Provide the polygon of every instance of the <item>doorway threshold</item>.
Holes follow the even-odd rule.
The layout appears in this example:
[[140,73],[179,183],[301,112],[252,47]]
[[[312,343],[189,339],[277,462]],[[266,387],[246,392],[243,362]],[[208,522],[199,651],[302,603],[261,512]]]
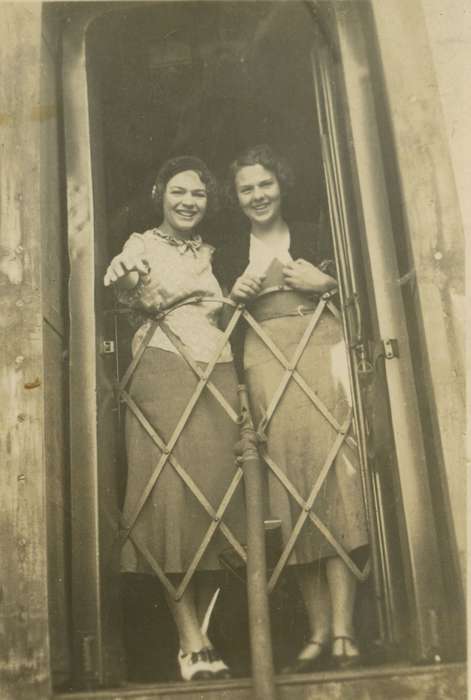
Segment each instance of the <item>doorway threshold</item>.
[[[402,663],[366,668],[276,677],[278,700],[336,700],[340,697],[359,698],[363,700],[421,700],[428,697],[437,700],[467,700],[466,667],[465,663],[450,663],[427,666],[413,666]],[[54,700],[169,700],[253,700],[253,690],[251,679],[234,679],[219,682],[171,683],[149,685],[130,684],[116,689],[61,693],[54,695]]]

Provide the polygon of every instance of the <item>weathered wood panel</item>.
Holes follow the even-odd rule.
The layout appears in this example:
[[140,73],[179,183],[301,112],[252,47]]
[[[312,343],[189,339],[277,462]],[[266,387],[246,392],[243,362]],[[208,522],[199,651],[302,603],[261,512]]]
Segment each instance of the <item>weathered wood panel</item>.
[[39,71],[41,8],[40,3],[0,5],[0,250],[0,345],[2,349],[0,367],[0,448],[2,459],[0,474],[0,519],[1,577],[0,606],[0,695],[3,700],[15,698],[36,700],[50,696],[46,549],[44,423],[44,379],[41,296],[41,252],[39,202],[39,145],[40,81]]
[[67,441],[66,431],[67,421],[65,382],[66,376],[63,340],[46,321],[43,328],[45,365],[44,377],[45,381],[45,431],[47,507],[47,545],[50,637],[52,674],[55,685],[61,685],[71,676],[70,632],[69,565],[70,556],[69,497],[68,465],[65,460]]

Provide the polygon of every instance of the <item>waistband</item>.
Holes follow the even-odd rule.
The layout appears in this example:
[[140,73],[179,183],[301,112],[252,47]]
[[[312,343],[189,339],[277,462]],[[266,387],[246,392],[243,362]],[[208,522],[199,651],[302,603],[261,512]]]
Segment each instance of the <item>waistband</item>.
[[274,289],[262,294],[253,301],[249,308],[250,314],[259,322],[276,318],[291,316],[301,316],[313,314],[318,305],[320,297],[313,297],[294,290],[283,289]]

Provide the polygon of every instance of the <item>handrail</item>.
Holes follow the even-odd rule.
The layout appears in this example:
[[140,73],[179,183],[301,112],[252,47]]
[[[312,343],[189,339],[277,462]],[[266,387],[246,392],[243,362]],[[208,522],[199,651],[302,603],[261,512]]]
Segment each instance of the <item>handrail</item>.
[[249,408],[247,392],[245,385],[239,385],[239,394],[241,413],[241,440],[238,446],[239,457],[244,473],[246,508],[247,540],[247,585],[251,654],[253,674],[254,694],[256,700],[271,700],[276,698],[268,597],[263,506],[262,468],[257,447],[257,439]]

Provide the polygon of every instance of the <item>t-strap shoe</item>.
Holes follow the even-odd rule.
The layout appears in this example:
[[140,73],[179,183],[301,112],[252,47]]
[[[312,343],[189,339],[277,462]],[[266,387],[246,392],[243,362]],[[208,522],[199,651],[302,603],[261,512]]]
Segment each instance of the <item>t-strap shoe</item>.
[[[354,638],[346,635],[332,637],[332,660],[335,667],[342,669],[346,669],[357,666],[361,663],[361,656],[357,648],[357,644]],[[347,642],[357,651],[353,654],[347,654]],[[334,653],[334,648],[337,646],[341,646],[341,654]],[[341,645],[336,645],[340,640]]]
[[207,647],[198,651],[185,653],[180,648],[178,655],[178,662],[182,679],[186,681],[207,680],[214,678],[214,674],[212,670],[212,661],[210,660]]
[[327,642],[323,642],[315,639],[310,639],[307,643],[303,650],[304,652],[309,646],[317,647],[317,653],[313,656],[298,657],[292,664],[282,669],[282,674],[288,674],[311,673],[326,668],[328,665],[328,653]]

